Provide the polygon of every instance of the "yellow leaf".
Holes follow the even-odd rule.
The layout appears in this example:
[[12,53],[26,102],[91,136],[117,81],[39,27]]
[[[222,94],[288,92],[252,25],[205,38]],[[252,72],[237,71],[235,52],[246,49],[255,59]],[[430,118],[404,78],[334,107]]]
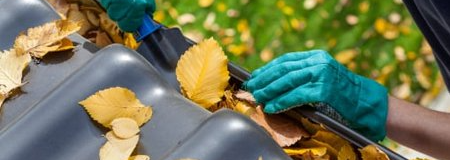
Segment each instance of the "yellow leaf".
[[356,160],[356,156],[355,152],[354,152],[352,147],[349,145],[345,145],[342,147],[341,148],[338,153],[338,160]]
[[87,111],[92,118],[107,128],[111,127],[111,123],[114,119],[119,118],[125,117],[130,118],[136,121],[139,126],[140,126],[147,122],[151,118],[152,114],[152,109],[150,106],[146,107],[137,99],[134,93],[126,88],[115,87],[100,91],[80,102],[80,103]]
[[150,157],[146,155],[135,155],[137,156],[133,156],[128,159],[129,160],[150,160]]
[[100,148],[99,156],[100,160],[124,160],[128,159],[135,148],[137,144],[139,139],[139,135],[136,135],[130,138],[126,139],[121,139],[117,137],[110,131],[106,135],[107,142]]
[[49,52],[59,50],[60,46],[68,42],[61,42],[64,38],[80,29],[80,23],[67,20],[55,20],[57,21],[50,22],[43,25],[28,29],[26,34],[24,33],[20,34],[16,39],[14,44],[14,48],[18,55],[29,54],[35,57],[40,58],[44,56]]
[[309,134],[303,129],[299,127],[296,123],[289,119],[281,115],[273,114],[275,115],[269,115],[264,113],[261,106],[257,106],[255,114],[250,115],[250,118],[264,128],[281,147],[289,146],[294,144],[300,140],[304,137],[309,137]]
[[369,145],[361,149],[358,150],[361,152],[362,160],[389,160],[388,156],[383,152],[376,147],[377,146],[371,145]]
[[255,113],[256,111],[257,110],[253,107],[249,106],[243,102],[239,102],[235,105],[234,110],[236,111],[247,116],[249,116]]
[[135,120],[128,118],[116,118],[118,119],[114,119],[111,123],[111,127],[113,132],[117,137],[125,139],[130,138],[133,136],[134,136],[140,132],[139,126],[137,124]]
[[58,52],[63,51],[70,50],[74,48],[73,42],[69,39],[67,38],[65,38],[61,40],[60,43],[60,44],[59,48],[54,51],[51,52]]
[[311,152],[314,156],[322,156],[326,154],[326,147],[315,147],[311,148],[285,148],[283,149],[286,154],[291,155],[301,155],[307,152]]
[[331,146],[330,144],[319,141],[315,139],[308,139],[310,140],[302,141],[300,142],[300,146],[305,147],[323,147],[327,148],[327,152],[334,160],[337,157],[338,151]]
[[340,151],[343,146],[350,146],[349,142],[336,135],[335,134],[328,131],[319,131],[314,135],[311,137],[319,141],[330,144],[336,151]]
[[221,100],[225,89],[228,85],[229,75],[227,68],[228,61],[222,49],[214,39],[211,38],[203,41],[192,47],[182,55],[177,65],[176,72],[177,78],[181,86],[183,94],[187,96],[187,97],[205,108],[208,108]]
[[140,43],[137,42],[132,33],[125,33],[124,36],[124,45],[129,48],[135,50],[139,47]]
[[8,97],[10,92],[16,88],[21,86],[23,84],[22,81],[23,70],[27,67],[31,59],[30,55],[26,54],[24,55],[17,55],[15,51],[13,50],[8,50],[10,51],[6,51],[0,52],[0,107],[4,100]]

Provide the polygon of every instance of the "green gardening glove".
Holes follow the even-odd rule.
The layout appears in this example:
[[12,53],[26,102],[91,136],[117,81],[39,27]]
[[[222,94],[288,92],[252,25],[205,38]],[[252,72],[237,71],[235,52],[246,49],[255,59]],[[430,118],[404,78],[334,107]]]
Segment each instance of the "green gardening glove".
[[384,87],[374,81],[355,74],[351,72],[332,58],[326,51],[318,50],[312,50],[314,51],[289,53],[282,56],[274,60],[268,64],[256,70],[252,74],[251,79],[244,83],[244,87],[252,93],[258,103],[266,104],[264,110],[267,113],[278,113],[304,104],[320,102],[328,104],[335,111],[348,123],[349,127],[358,131],[372,140],[377,141],[382,140],[386,134],[385,126],[387,115],[388,96],[387,91]]
[[154,0],[101,0],[101,5],[106,9],[108,14],[111,19],[117,22],[119,27],[122,31],[129,32],[134,32],[138,27],[142,25],[144,16],[148,14],[148,15],[152,15],[155,10],[156,6]]

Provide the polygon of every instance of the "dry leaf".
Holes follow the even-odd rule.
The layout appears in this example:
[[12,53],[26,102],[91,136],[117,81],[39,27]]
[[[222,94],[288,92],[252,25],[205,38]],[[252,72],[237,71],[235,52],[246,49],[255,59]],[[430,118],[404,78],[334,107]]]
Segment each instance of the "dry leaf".
[[128,159],[135,148],[137,144],[139,139],[139,135],[136,135],[128,139],[121,139],[117,137],[110,131],[106,135],[107,142],[100,148],[100,150],[99,154],[100,160],[124,160]]
[[256,106],[256,101],[252,94],[249,92],[242,90],[238,90],[234,95],[237,99],[247,102],[251,104],[255,104]]
[[327,148],[327,153],[334,159],[336,159],[338,152],[337,150],[333,148],[330,144],[319,141],[315,139],[308,139],[310,140],[302,141],[300,142],[300,146],[305,147],[311,148],[314,147],[323,147]]
[[80,102],[87,111],[92,118],[104,126],[109,128],[112,121],[117,118],[126,117],[130,118],[136,121],[139,126],[140,126],[147,122],[151,118],[152,114],[152,109],[150,106],[146,107],[138,100],[133,92],[125,88],[118,87],[114,87],[100,91]]
[[369,145],[361,149],[358,150],[361,152],[362,160],[389,160],[388,156],[383,152],[376,147],[377,146],[371,145]]
[[6,51],[0,52],[0,108],[3,103],[3,102],[9,95],[11,91],[23,85],[22,80],[23,71],[28,65],[31,60],[31,59],[30,55],[26,54],[22,55],[17,55],[15,51],[13,50],[9,50],[11,51]]
[[338,160],[356,160],[356,154],[353,149],[350,145],[345,145],[342,147],[341,148],[338,153]]
[[64,38],[59,42],[60,44],[59,48],[53,51],[50,52],[57,52],[69,50],[73,49],[76,47],[73,44],[73,43],[70,39],[66,38]]
[[249,116],[255,114],[256,110],[255,108],[247,105],[247,104],[243,102],[239,102],[235,105],[234,110],[236,111],[247,116]]
[[130,138],[133,136],[134,136],[140,132],[139,126],[137,124],[135,120],[128,118],[116,118],[118,119],[114,119],[110,124],[113,132],[117,137],[125,139]]
[[350,146],[349,142],[334,134],[328,131],[319,131],[311,137],[319,141],[330,144],[335,150],[340,151],[343,146]]
[[61,15],[66,15],[69,9],[69,4],[65,1],[67,0],[47,0],[55,9],[57,12],[63,14]]
[[298,141],[303,137],[308,137],[309,135],[306,131],[301,128],[295,123],[291,120],[284,117],[280,115],[268,115],[263,112],[262,107],[261,108],[260,106],[256,108],[256,112],[250,116],[253,121],[254,121],[264,128],[281,147],[289,146],[296,143]]
[[124,33],[124,45],[129,48],[135,50],[139,47],[140,43],[137,42],[132,33]]
[[150,157],[146,155],[135,155],[137,156],[133,156],[128,159],[129,160],[150,160]]
[[123,45],[123,40],[121,34],[120,36],[120,31],[118,27],[115,23],[115,22],[108,18],[108,16],[106,13],[102,13],[99,15],[100,19],[100,26],[104,31],[108,33],[108,34],[112,39],[115,43],[122,43]]
[[283,149],[285,153],[291,156],[292,155],[301,155],[307,152],[311,152],[314,156],[321,156],[325,155],[327,150],[326,147],[315,147],[311,148],[285,148]]
[[14,48],[19,55],[30,54],[34,57],[41,58],[49,52],[58,50],[63,45],[68,43],[61,40],[65,39],[64,38],[80,29],[80,23],[67,20],[55,20],[57,21],[50,22],[40,26],[28,29],[26,34],[23,33],[17,37],[14,44]]
[[182,55],[177,65],[176,72],[177,78],[180,83],[184,95],[185,95],[190,99],[204,107],[208,108],[221,100],[225,89],[228,85],[229,75],[227,68],[227,58],[219,44],[213,39],[212,38],[203,41],[192,47]]
[[90,30],[94,28],[94,26],[90,24],[86,15],[81,12],[80,12],[78,4],[70,4],[69,10],[67,16],[68,19],[74,21],[79,22],[81,27],[78,31],[77,33],[81,35],[83,35],[87,33]]
[[97,32],[96,36],[95,41],[97,45],[97,46],[102,47],[104,47],[108,45],[113,43],[109,37],[108,37],[107,33],[100,31],[95,31]]

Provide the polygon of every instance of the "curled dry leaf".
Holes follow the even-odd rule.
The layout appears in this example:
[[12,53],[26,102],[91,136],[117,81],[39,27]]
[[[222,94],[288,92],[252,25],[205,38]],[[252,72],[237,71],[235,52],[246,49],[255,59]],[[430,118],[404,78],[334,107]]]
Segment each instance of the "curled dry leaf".
[[334,159],[336,159],[338,152],[337,150],[333,148],[330,144],[316,140],[317,139],[308,139],[308,140],[300,142],[300,146],[305,147],[325,147],[327,150],[327,154],[331,156]]
[[382,151],[377,148],[377,147],[373,145],[369,145],[361,149],[358,150],[360,151],[362,158],[362,160],[389,160],[388,156]]
[[291,155],[302,155],[306,153],[306,152],[310,152],[315,156],[324,156],[326,153],[327,149],[324,147],[315,147],[311,148],[285,148],[283,149],[286,154]]
[[237,99],[247,102],[251,104],[256,104],[256,100],[255,99],[251,93],[243,90],[238,90],[234,95]]
[[133,156],[128,159],[129,160],[150,160],[150,157],[146,155],[135,155],[137,156]]
[[229,74],[227,67],[228,60],[219,44],[214,39],[210,38],[210,39],[205,40],[192,47],[182,55],[177,65],[176,71],[177,79],[180,83],[183,94],[195,102],[206,108],[210,107],[221,100],[221,98],[224,94],[225,88],[228,86]]
[[123,39],[121,35],[120,36],[120,31],[117,25],[110,19],[109,19],[107,14],[103,12],[99,15],[100,21],[100,26],[102,30],[103,30],[112,38],[113,42],[118,43],[123,43]]
[[90,24],[86,16],[86,15],[81,12],[80,12],[78,4],[70,4],[69,10],[67,14],[67,18],[70,20],[74,21],[79,22],[81,27],[78,31],[79,34],[82,35],[86,34],[89,30],[93,29],[94,26]]
[[64,38],[80,29],[80,23],[68,20],[55,20],[57,21],[50,22],[43,25],[28,29],[26,34],[24,33],[20,34],[16,39],[14,45],[15,50],[17,55],[30,54],[34,57],[41,58],[49,52],[61,50],[69,48],[69,44],[68,39]]
[[15,50],[8,50],[10,51],[6,51],[0,52],[0,108],[3,103],[3,102],[9,95],[11,91],[23,85],[22,80],[23,71],[28,65],[31,60],[31,59],[30,55],[26,54],[20,55],[16,54]]
[[250,115],[251,119],[257,123],[264,128],[281,147],[289,146],[296,143],[298,141],[303,137],[309,137],[309,133],[308,133],[302,128],[301,128],[295,123],[291,120],[287,118],[280,115],[269,115],[264,113],[261,106],[260,108],[260,106],[256,108],[256,112],[254,114]]
[[135,120],[128,118],[117,118],[112,121],[111,124],[110,123],[113,133],[118,137],[124,139],[130,138],[136,135],[140,132],[139,126],[137,124]]
[[149,106],[145,106],[136,98],[135,94],[131,91],[125,88],[118,87],[114,87],[100,91],[80,102],[79,102],[86,110],[93,119],[109,129],[111,127],[111,123],[114,119],[124,117],[130,118],[136,121],[139,127],[145,123],[151,118],[152,114],[152,108]]
[[100,149],[100,150],[99,154],[100,160],[124,160],[128,159],[135,148],[137,144],[139,139],[139,135],[136,135],[130,138],[126,139],[122,139],[118,137],[116,137],[111,131],[106,134],[106,137],[107,141]]

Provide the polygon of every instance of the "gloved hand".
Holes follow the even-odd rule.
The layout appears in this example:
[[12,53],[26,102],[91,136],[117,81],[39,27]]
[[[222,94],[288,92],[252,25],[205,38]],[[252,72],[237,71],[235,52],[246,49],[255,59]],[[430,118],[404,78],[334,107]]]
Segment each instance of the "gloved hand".
[[386,89],[375,81],[362,77],[351,72],[332,58],[326,51],[318,50],[313,51],[290,53],[284,55],[274,60],[268,64],[256,70],[252,74],[251,79],[244,83],[244,87],[252,93],[258,103],[266,104],[264,110],[267,113],[278,113],[303,104],[322,102],[330,106],[349,123],[349,127],[354,129],[371,139],[375,141],[382,140],[386,134],[385,126],[387,114],[388,97]]
[[142,25],[145,14],[152,15],[155,10],[156,6],[154,0],[101,0],[101,5],[106,9],[108,14],[110,18],[118,23],[119,28],[123,31],[127,32],[131,32],[136,31],[138,27]]

